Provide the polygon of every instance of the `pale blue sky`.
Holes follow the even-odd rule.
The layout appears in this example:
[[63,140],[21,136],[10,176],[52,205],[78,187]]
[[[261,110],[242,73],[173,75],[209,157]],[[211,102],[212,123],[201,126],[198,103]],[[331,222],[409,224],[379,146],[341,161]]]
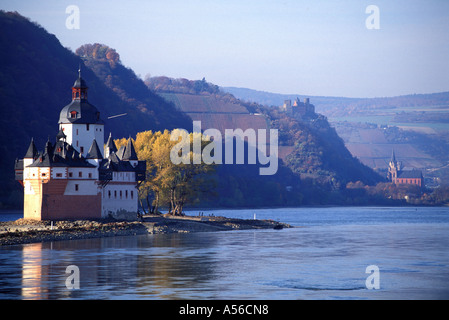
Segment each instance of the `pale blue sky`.
[[[199,79],[203,78],[220,86],[235,86],[280,93],[329,96],[370,97],[449,91],[449,0],[370,0],[328,1],[260,0],[246,1],[224,0],[102,1],[61,0],[21,1],[0,0],[0,9],[18,12],[43,26],[48,31],[56,35],[63,45],[75,51],[82,44],[99,42],[116,49],[124,65],[132,69],[143,78],[148,73],[154,76],[164,75],[177,78]],[[80,10],[80,30],[66,29],[66,8],[70,5],[77,5]],[[364,24],[369,15],[365,11],[368,5],[376,5],[380,12],[380,30],[368,30]]]

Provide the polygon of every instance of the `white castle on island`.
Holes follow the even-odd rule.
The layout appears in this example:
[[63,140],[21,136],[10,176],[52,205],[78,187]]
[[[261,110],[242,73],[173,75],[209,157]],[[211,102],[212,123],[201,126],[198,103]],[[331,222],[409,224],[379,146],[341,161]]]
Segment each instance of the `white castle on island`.
[[47,142],[43,151],[39,152],[32,139],[23,159],[16,160],[15,167],[15,176],[24,188],[24,219],[47,220],[119,218],[126,218],[137,217],[138,205],[138,186],[145,178],[146,162],[138,160],[131,138],[126,145],[117,150],[110,134],[106,144],[104,146],[104,124],[96,107],[89,103],[87,99],[87,92],[88,88],[79,71],[79,76],[72,88],[72,101],[61,110],[59,118],[59,129],[55,143]]

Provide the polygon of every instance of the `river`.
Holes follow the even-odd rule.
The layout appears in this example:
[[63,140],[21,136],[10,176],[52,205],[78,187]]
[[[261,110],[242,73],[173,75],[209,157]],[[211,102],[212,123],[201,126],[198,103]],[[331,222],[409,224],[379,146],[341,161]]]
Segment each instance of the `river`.
[[[278,230],[263,230],[147,235],[51,242],[0,247],[0,299],[268,299],[283,300],[306,299],[449,299],[449,208],[426,208],[330,207],[326,208],[300,208],[237,210],[202,210],[203,214],[250,219],[271,219],[289,223],[297,228]],[[67,266],[75,266],[77,271],[70,271]],[[75,275],[79,282],[79,290],[75,283]],[[198,211],[187,213],[195,216]]]

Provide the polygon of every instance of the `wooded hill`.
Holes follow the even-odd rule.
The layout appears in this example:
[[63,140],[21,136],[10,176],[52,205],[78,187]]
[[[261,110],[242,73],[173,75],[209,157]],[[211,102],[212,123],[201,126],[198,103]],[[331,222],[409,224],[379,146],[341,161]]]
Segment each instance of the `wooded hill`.
[[[204,128],[275,128],[279,130],[281,147],[289,147],[290,155],[284,154],[277,173],[272,176],[259,176],[259,165],[221,165],[216,168],[217,187],[199,201],[202,206],[252,207],[315,204],[346,204],[347,200],[344,195],[346,183],[360,181],[365,185],[373,184],[383,179],[353,158],[325,118],[318,115],[311,121],[301,121],[254,103],[243,102],[228,94],[224,93],[215,85],[202,80],[172,79],[164,77],[152,83],[138,79],[132,70],[121,65],[119,53],[103,44],[88,44],[81,47],[74,53],[63,47],[55,36],[49,34],[41,27],[16,13],[0,12],[0,19],[0,43],[2,50],[0,54],[1,148],[0,178],[3,182],[0,191],[0,208],[19,204],[23,201],[21,188],[14,178],[13,166],[14,159],[23,157],[32,136],[38,148],[42,148],[48,138],[53,139],[58,130],[57,122],[60,110],[71,101],[71,88],[78,75],[78,68],[81,64],[82,74],[89,87],[89,101],[98,108],[105,123],[106,134],[112,132],[114,138],[136,136],[137,132],[171,130],[179,127],[192,131],[192,118],[194,114],[204,121]],[[127,115],[107,120],[108,116],[123,114]]]
[[220,88],[225,92],[231,94],[240,99],[247,101],[252,101],[269,106],[278,106],[282,105],[283,101],[288,99],[293,100],[297,97],[301,99],[305,98],[309,98],[314,101],[318,111],[328,116],[343,116],[351,114],[364,113],[378,109],[392,108],[395,109],[404,109],[422,106],[449,106],[449,92],[434,93],[426,94],[414,94],[391,97],[365,98],[332,97],[328,96],[307,96],[299,94],[281,94],[255,90],[246,88],[228,87]]
[[[251,166],[240,167],[238,171],[233,167],[222,166],[220,180],[221,195],[225,195],[231,200],[221,204],[233,203],[240,205],[256,203],[267,205],[286,205],[340,203],[346,201],[338,196],[340,190],[345,189],[347,183],[359,181],[367,185],[373,185],[384,180],[383,178],[352,156],[334,129],[330,126],[325,117],[317,114],[311,119],[298,119],[288,115],[275,108],[266,107],[259,104],[242,101],[218,89],[216,85],[206,82],[204,78],[200,80],[175,79],[164,77],[147,78],[145,83],[159,94],[174,103],[177,108],[187,113],[194,120],[201,120],[203,129],[214,128],[224,132],[224,129],[267,129],[271,128],[279,130],[279,143],[280,171],[272,177],[259,177],[256,172],[249,170]],[[245,171],[245,179],[241,180],[241,173]],[[250,198],[259,200],[253,202]],[[241,117],[247,117],[242,121]]]
[[[17,13],[0,11],[0,108],[0,182],[0,208],[23,202],[21,186],[14,180],[14,159],[23,157],[32,137],[39,149],[43,149],[48,138],[53,139],[58,131],[58,120],[61,109],[71,101],[71,88],[78,76],[78,69],[81,64],[82,75],[89,87],[89,100],[100,112],[105,124],[106,133],[112,132],[113,137],[121,137],[135,134],[148,129],[159,130],[191,126],[191,120],[184,114],[176,110],[172,105],[153,93],[135,76],[133,71],[120,64],[119,58],[110,54],[108,59],[97,63],[94,69],[98,75],[84,64],[90,65],[89,56],[83,59],[61,45],[58,39],[43,28]],[[106,120],[110,116],[127,113],[127,116]],[[107,74],[111,77],[107,79],[100,77]]]

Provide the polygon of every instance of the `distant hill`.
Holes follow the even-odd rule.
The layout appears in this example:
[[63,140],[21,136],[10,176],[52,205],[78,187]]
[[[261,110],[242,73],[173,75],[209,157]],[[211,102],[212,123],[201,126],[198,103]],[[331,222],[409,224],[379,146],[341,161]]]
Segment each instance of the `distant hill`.
[[[64,48],[55,36],[49,33],[43,28],[17,13],[0,11],[0,81],[0,150],[1,154],[0,161],[0,209],[12,203],[20,203],[22,195],[19,185],[14,179],[14,159],[23,157],[32,137],[33,137],[38,148],[42,149],[48,138],[53,139],[58,131],[58,120],[61,109],[71,101],[71,88],[78,75],[78,68],[81,64],[82,74],[89,87],[89,101],[98,108],[105,123],[105,130],[107,134],[111,131],[114,137],[134,135],[139,131],[169,129],[188,126],[192,122],[188,117],[161,98],[151,93],[141,80],[137,79],[132,71],[122,66],[118,59],[112,67],[107,61],[95,63],[87,59],[83,60],[68,49]],[[127,112],[127,116],[108,120],[107,117]],[[110,76],[110,82],[104,81]],[[91,66],[94,71],[84,65]]]
[[388,107],[393,108],[405,108],[421,106],[449,106],[449,92],[434,93],[428,94],[415,94],[391,97],[367,98],[327,97],[329,96],[310,96],[299,93],[291,94],[281,94],[255,90],[246,88],[228,87],[220,87],[224,92],[231,93],[237,98],[247,101],[255,102],[269,106],[279,106],[283,104],[284,100],[295,100],[298,96],[301,100],[308,97],[315,104],[317,111],[327,116],[334,115],[343,115],[345,114]]
[[[243,128],[264,129],[275,128],[279,130],[279,157],[287,169],[301,177],[310,179],[338,188],[350,181],[362,181],[366,184],[374,184],[383,180],[380,176],[352,156],[345,146],[343,141],[329,124],[324,116],[317,115],[309,120],[302,120],[291,117],[275,108],[267,108],[261,104],[248,102],[234,97],[230,97],[228,93],[218,90],[216,86],[202,80],[193,81],[185,79],[173,79],[164,77],[146,79],[145,83],[166,99],[173,102],[178,109],[184,111],[194,120],[201,120],[204,128],[218,128],[224,133],[224,129]],[[203,91],[196,91],[191,88],[203,88]]]
[[237,98],[245,101],[258,103],[267,106],[281,106],[285,100],[294,100],[298,98],[302,100],[309,97],[316,107],[318,112],[323,112],[331,108],[345,106],[361,100],[357,98],[331,97],[310,96],[299,93],[283,94],[261,91],[247,88],[231,87],[221,87],[222,90],[233,95]]
[[361,161],[372,168],[385,172],[393,149],[398,157],[408,169],[423,169],[427,185],[432,186],[449,183],[447,172],[449,137],[449,92],[425,94],[415,94],[392,97],[368,98],[358,98],[307,96],[299,94],[288,95],[259,91],[245,88],[225,87],[222,90],[248,102],[255,102],[268,106],[278,107],[283,104],[284,100],[302,99],[306,97],[315,105],[317,112],[327,116],[340,137],[344,139],[346,147]]

